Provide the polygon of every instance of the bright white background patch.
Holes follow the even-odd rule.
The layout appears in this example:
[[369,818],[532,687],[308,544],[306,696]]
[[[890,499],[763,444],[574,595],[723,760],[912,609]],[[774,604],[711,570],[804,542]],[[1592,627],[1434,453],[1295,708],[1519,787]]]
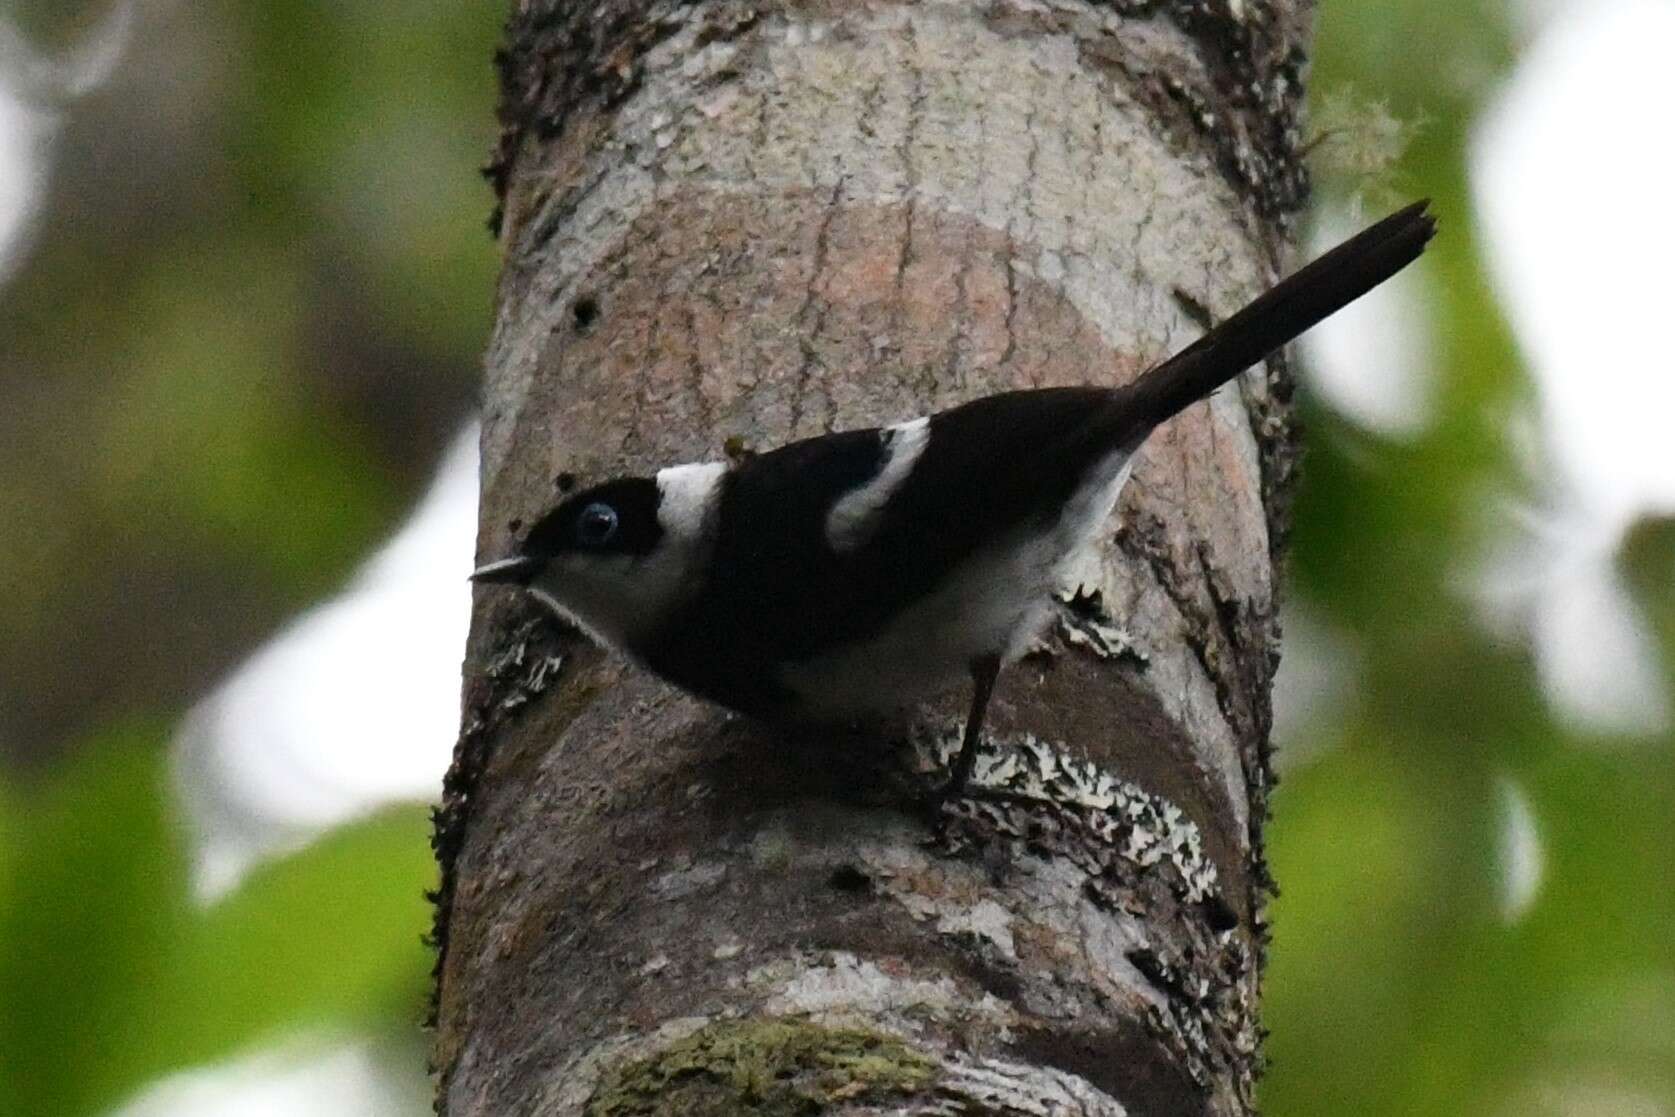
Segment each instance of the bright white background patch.
[[165,1078],[117,1110],[111,1117],[291,1117],[298,1115],[352,1114],[356,1117],[414,1117],[429,1110],[425,1078],[418,1074],[391,1074],[393,1059],[367,1042],[352,1042],[340,1045],[296,1044]]
[[477,434],[475,424],[459,435],[442,461],[437,478],[406,525],[364,567],[340,596],[306,613],[245,663],[191,713],[178,736],[179,782],[199,834],[198,881],[201,893],[212,896],[231,886],[258,857],[298,845],[321,831],[395,800],[435,800],[458,729],[461,661],[469,622],[469,586],[477,507]]
[[1675,214],[1668,197],[1675,171],[1675,146],[1668,142],[1675,81],[1662,53],[1675,38],[1675,6],[1663,0],[1606,0],[1561,8],[1540,34],[1482,124],[1471,153],[1472,190],[1488,250],[1486,262],[1541,394],[1540,452],[1532,454],[1531,479],[1545,491],[1540,506],[1515,515],[1502,545],[1483,568],[1472,573],[1478,600],[1500,625],[1529,635],[1549,697],[1560,715],[1583,728],[1623,734],[1654,734],[1671,716],[1654,645],[1635,604],[1624,593],[1610,563],[1626,527],[1641,513],[1675,510],[1675,463],[1670,430],[1675,421],[1675,360],[1666,341],[1672,291],[1668,268],[1675,255]]
[[1483,625],[1502,639],[1528,640],[1544,691],[1559,717],[1582,730],[1650,739],[1668,723],[1671,711],[1661,677],[1660,653],[1638,607],[1623,587],[1613,559],[1624,526],[1575,504],[1536,508],[1505,501],[1487,506],[1484,515],[1501,523],[1500,537],[1482,561],[1463,575],[1465,592],[1473,599]]
[[1675,209],[1669,202],[1675,170],[1674,78],[1664,54],[1675,37],[1675,5],[1665,0],[1602,0],[1565,8],[1537,39],[1479,129],[1471,161],[1473,196],[1488,244],[1487,264],[1541,391],[1543,418],[1563,477],[1575,487],[1583,504],[1621,517],[1649,507],[1675,509],[1675,453],[1670,452],[1670,427],[1675,421],[1675,360],[1667,341],[1674,288],[1669,271],[1675,252]]
[[[1313,385],[1333,408],[1363,427],[1392,437],[1417,435],[1431,420],[1432,388],[1429,372],[1434,363],[1431,324],[1424,301],[1426,262],[1423,258],[1304,334],[1300,343],[1308,358],[1305,366]],[[1320,215],[1309,241],[1311,258],[1347,239],[1370,221],[1368,216],[1333,211]]]
[[1512,923],[1523,917],[1538,898],[1545,873],[1545,855],[1538,830],[1535,812],[1522,785],[1510,776],[1502,775],[1495,781],[1500,818],[1497,847],[1500,876],[1500,914],[1505,922]]
[[44,176],[44,139],[51,126],[50,116],[28,106],[0,79],[0,282],[9,277],[19,260],[24,232],[37,205]]
[[38,211],[47,179],[51,141],[60,121],[60,106],[96,89],[108,79],[126,47],[133,24],[135,4],[129,0],[113,3],[102,23],[62,56],[54,58],[43,55],[0,13],[0,284],[10,277],[26,252],[31,222]]

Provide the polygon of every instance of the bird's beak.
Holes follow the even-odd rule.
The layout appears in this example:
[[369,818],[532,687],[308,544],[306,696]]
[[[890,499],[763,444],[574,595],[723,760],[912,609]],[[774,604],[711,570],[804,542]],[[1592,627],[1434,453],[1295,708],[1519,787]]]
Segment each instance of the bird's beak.
[[540,560],[526,556],[514,556],[485,564],[472,572],[469,577],[474,584],[507,584],[526,585],[542,566]]

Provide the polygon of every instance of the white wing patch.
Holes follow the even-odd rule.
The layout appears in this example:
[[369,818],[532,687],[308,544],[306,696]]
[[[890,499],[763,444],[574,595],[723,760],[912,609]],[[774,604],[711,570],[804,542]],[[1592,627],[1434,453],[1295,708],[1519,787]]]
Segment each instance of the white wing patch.
[[866,542],[877,529],[880,512],[914,467],[929,441],[929,418],[921,418],[886,428],[882,433],[886,446],[886,456],[882,467],[872,479],[845,494],[831,508],[826,521],[826,534],[833,549],[841,552],[853,550]]
[[664,468],[656,473],[655,478],[660,497],[656,518],[665,533],[680,543],[688,543],[698,540],[704,533],[719,498],[720,484],[729,467],[721,462],[686,464]]

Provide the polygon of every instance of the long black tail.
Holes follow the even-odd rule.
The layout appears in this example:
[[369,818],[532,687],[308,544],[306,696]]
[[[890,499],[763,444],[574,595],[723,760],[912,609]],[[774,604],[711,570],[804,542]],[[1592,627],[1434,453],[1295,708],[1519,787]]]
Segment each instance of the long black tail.
[[1147,430],[1167,419],[1400,271],[1419,256],[1437,228],[1434,219],[1425,212],[1429,201],[1419,201],[1382,220],[1314,260],[1241,309],[1184,350],[1144,373],[1123,392]]

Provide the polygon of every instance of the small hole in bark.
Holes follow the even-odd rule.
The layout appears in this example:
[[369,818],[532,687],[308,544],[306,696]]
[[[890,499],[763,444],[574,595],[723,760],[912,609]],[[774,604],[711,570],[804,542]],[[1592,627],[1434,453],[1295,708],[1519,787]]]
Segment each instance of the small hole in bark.
[[871,886],[871,878],[853,864],[843,864],[834,869],[828,880],[830,886],[840,891],[852,893],[860,893],[869,891]]
[[1239,925],[1239,916],[1225,899],[1218,895],[1204,899],[1202,906],[1210,926],[1214,932],[1219,933],[1233,929]]
[[574,488],[577,480],[574,474],[567,472],[561,472],[555,479],[555,485],[559,492],[568,492]]
[[577,332],[585,333],[595,324],[600,314],[600,308],[596,298],[590,295],[585,295],[578,298],[572,308],[573,319]]
[[522,519],[514,518],[507,523],[507,530],[512,533],[515,533],[522,529],[523,523]]

